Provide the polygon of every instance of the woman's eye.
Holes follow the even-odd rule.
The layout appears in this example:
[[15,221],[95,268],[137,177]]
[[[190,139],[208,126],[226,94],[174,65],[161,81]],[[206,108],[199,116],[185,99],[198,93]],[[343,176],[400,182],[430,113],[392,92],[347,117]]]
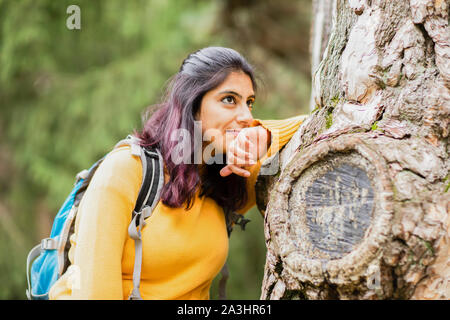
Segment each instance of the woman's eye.
[[229,104],[231,104],[235,103],[235,101],[234,97],[230,96],[228,96],[224,98],[223,97],[222,102]]
[[249,108],[253,108],[254,102],[253,100],[249,100],[248,102],[247,100],[247,104]]

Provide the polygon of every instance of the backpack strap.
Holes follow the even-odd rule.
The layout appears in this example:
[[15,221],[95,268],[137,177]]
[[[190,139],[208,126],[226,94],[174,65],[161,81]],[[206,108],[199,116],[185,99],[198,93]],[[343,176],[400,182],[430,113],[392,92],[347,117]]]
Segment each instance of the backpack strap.
[[[131,300],[141,300],[142,298],[139,291],[142,262],[142,239],[141,230],[146,226],[145,219],[151,215],[159,200],[161,191],[164,181],[164,174],[162,157],[158,149],[147,149],[140,146],[134,138],[129,136],[124,142],[131,145],[133,155],[140,157],[143,168],[143,176],[140,191],[132,215],[132,219],[128,229],[129,236],[135,241],[135,258],[133,274],[133,289],[128,299]],[[122,142],[118,142],[117,146]]]

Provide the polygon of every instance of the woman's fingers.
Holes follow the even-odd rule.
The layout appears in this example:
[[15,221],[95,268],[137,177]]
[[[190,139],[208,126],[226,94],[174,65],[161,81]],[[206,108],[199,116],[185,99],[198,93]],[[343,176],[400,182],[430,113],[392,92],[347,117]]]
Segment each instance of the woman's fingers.
[[234,153],[240,158],[244,158],[251,159],[256,161],[257,159],[257,153],[256,146],[251,143],[250,142],[249,148],[245,149],[242,148],[238,146],[237,145]]
[[238,166],[234,165],[230,165],[230,168],[233,173],[240,176],[244,177],[248,177],[250,176],[250,172],[249,171],[242,168]]
[[220,170],[220,175],[223,177],[225,177],[231,174],[232,174],[232,172],[230,168],[230,165],[228,165],[226,166]]
[[244,137],[245,138],[236,139],[230,146],[228,150],[227,155],[228,163],[244,165],[250,165],[255,164],[257,159],[257,155],[255,145],[248,140]]
[[231,152],[227,154],[227,162],[228,164],[245,165],[252,165],[256,164],[256,162],[253,155],[252,155],[248,153],[238,153],[236,154]]
[[248,177],[250,176],[250,172],[238,166],[231,164],[228,165],[221,169],[220,174],[221,176],[225,177],[233,173],[240,176],[244,177]]
[[247,137],[244,131],[243,131],[237,136],[238,146],[242,149],[246,150],[250,150],[250,148],[252,144],[251,140]]
[[[260,151],[261,147],[267,147],[267,130],[261,127],[257,127],[253,128],[248,128],[242,129],[232,142],[228,145],[227,154],[227,165],[220,171],[220,175],[224,177],[234,173],[240,176],[246,177],[250,177],[250,172],[242,168],[244,166],[250,166],[255,164],[259,157],[263,152]],[[262,134],[259,134],[261,130]]]
[[255,127],[248,128],[241,130],[240,134],[244,135],[250,142],[253,146],[251,152],[256,154],[258,159],[262,157],[263,155],[267,153],[267,149],[269,145],[268,143],[270,140],[270,132],[261,126],[257,126]]

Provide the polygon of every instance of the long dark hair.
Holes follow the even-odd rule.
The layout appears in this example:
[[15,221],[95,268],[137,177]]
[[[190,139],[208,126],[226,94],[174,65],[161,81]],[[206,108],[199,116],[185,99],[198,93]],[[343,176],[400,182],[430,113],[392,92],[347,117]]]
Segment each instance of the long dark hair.
[[[142,141],[141,145],[145,147],[157,147],[162,154],[166,170],[170,177],[169,181],[164,186],[161,193],[161,199],[164,204],[171,207],[180,207],[184,205],[188,208],[192,206],[196,191],[201,196],[212,197],[221,207],[231,210],[236,210],[244,205],[248,198],[245,185],[246,179],[233,174],[224,178],[218,174],[225,162],[205,165],[200,172],[198,164],[190,163],[174,163],[171,156],[174,149],[180,142],[173,141],[172,134],[177,129],[187,130],[190,134],[190,141],[182,140],[187,144],[194,145],[194,133],[195,115],[199,110],[203,96],[209,91],[220,85],[232,71],[242,71],[250,77],[255,92],[257,88],[253,68],[242,55],[233,49],[220,47],[207,47],[190,54],[183,62],[178,73],[174,75],[168,84],[162,104],[156,105],[157,109],[145,123],[142,130],[134,133]],[[190,158],[194,159],[194,149]]]

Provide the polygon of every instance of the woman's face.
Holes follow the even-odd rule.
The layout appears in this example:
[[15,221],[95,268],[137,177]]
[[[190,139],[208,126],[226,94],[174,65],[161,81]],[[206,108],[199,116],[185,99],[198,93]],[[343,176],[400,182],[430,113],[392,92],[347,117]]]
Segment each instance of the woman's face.
[[196,120],[201,122],[203,138],[208,148],[214,150],[211,154],[220,153],[226,153],[227,146],[237,134],[239,130],[250,126],[253,122],[252,111],[253,104],[255,100],[255,95],[252,82],[249,76],[243,72],[235,72],[230,73],[222,83],[217,87],[207,92],[203,97],[199,111],[196,116]]

